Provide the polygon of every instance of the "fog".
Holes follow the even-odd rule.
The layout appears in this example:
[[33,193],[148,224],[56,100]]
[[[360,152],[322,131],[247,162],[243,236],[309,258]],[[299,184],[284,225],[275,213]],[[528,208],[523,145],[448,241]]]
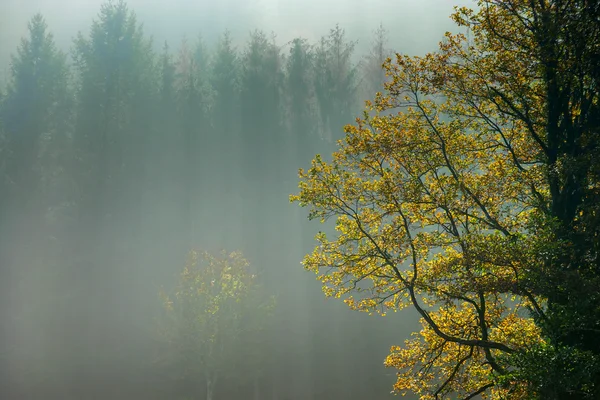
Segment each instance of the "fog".
[[[314,235],[321,230],[332,232],[332,222],[307,221],[307,210],[289,203],[288,196],[297,190],[297,169],[307,167],[316,153],[329,157],[343,133],[343,126],[360,114],[364,101],[381,89],[384,80],[379,65],[394,52],[420,55],[434,50],[445,31],[456,29],[449,18],[453,5],[472,5],[470,1],[432,0],[289,0],[153,1],[131,0],[126,3],[99,1],[1,0],[0,19],[0,350],[0,398],[5,399],[270,399],[274,400],[389,399],[396,372],[382,365],[391,345],[400,345],[420,326],[411,310],[382,317],[351,311],[338,299],[326,299],[314,274],[302,270],[301,258],[314,248]],[[178,281],[192,249],[216,255],[240,250],[250,264],[244,279],[252,279],[258,294],[235,293],[216,311],[198,299],[199,317],[190,324],[188,302],[178,315],[159,294],[165,291],[173,301],[190,285],[230,278],[232,273]],[[263,314],[267,302],[274,298],[272,311]]]

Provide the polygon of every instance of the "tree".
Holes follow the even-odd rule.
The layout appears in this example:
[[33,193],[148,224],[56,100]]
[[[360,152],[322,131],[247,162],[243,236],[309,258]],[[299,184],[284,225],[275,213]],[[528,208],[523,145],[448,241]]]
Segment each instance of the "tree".
[[[214,236],[219,238],[223,246],[229,246],[238,243],[243,233],[229,231],[224,227],[233,226],[239,219],[240,202],[237,197],[238,192],[241,182],[239,178],[244,150],[241,134],[240,111],[240,61],[237,49],[233,46],[230,31],[225,31],[220,37],[209,66],[209,79],[213,97],[211,113],[212,133],[214,147],[212,151],[212,184],[220,189],[213,192],[219,198],[212,201],[219,202],[228,213],[219,214],[213,213],[217,220],[212,221],[215,227]],[[219,174],[214,174],[214,167],[219,167]]]
[[200,200],[200,191],[202,186],[207,187],[205,183],[209,176],[210,164],[206,161],[210,157],[211,145],[208,116],[209,104],[209,94],[205,75],[206,71],[201,71],[194,54],[184,38],[181,46],[176,64],[176,79],[175,86],[177,93],[180,140],[179,154],[183,154],[182,169],[179,173],[182,190],[182,220],[188,233],[188,248],[197,240],[199,220],[198,210],[193,206]]
[[161,325],[161,333],[167,344],[165,355],[172,365],[179,365],[184,374],[194,382],[202,382],[208,400],[215,399],[218,385],[222,379],[232,384],[249,383],[242,378],[246,376],[256,381],[261,378],[262,368],[261,347],[265,342],[261,339],[274,304],[272,297],[265,296],[258,282],[257,277],[249,268],[249,263],[237,252],[214,255],[204,252],[191,251],[186,265],[180,275],[177,286],[171,295],[161,292],[166,312]]
[[[1,311],[6,320],[6,341],[2,350],[12,347],[11,356],[29,360],[24,363],[29,379],[26,385],[30,397],[40,380],[51,380],[52,372],[45,370],[47,359],[57,360],[59,356],[55,352],[60,336],[55,334],[63,315],[57,314],[50,318],[51,310],[61,310],[63,284],[58,277],[64,270],[57,258],[65,243],[64,227],[68,219],[65,211],[68,189],[65,157],[70,146],[72,100],[65,54],[57,49],[54,40],[42,15],[37,14],[28,22],[28,35],[21,40],[16,52],[12,57],[7,89],[0,100],[0,261],[3,273],[0,295]],[[26,346],[17,346],[12,337],[16,337],[15,332],[29,332],[37,337],[28,337]],[[45,301],[34,300],[22,301],[21,293],[38,293],[45,292]]]
[[[109,2],[102,5],[97,18],[93,21],[89,35],[79,34],[75,41],[73,53],[77,82],[77,114],[74,137],[75,154],[71,171],[77,183],[77,192],[74,198],[78,210],[76,236],[72,242],[74,255],[71,267],[72,287],[81,290],[76,296],[82,296],[86,301],[71,299],[74,308],[82,307],[72,314],[85,321],[77,324],[85,332],[73,332],[72,346],[78,357],[94,359],[95,366],[78,367],[72,374],[92,374],[114,354],[99,352],[100,346],[86,347],[88,339],[98,343],[116,341],[132,321],[116,292],[124,295],[130,291],[129,283],[136,282],[134,270],[142,265],[138,260],[131,260],[141,247],[142,211],[141,205],[144,193],[147,140],[153,129],[152,113],[157,95],[152,43],[147,39],[134,14],[123,1]],[[98,380],[88,376],[80,380],[89,379],[97,384]]]
[[273,225],[279,222],[274,220],[267,223],[265,216],[272,212],[279,212],[281,209],[275,199],[283,185],[281,169],[276,166],[281,164],[281,152],[283,148],[283,128],[281,118],[281,112],[283,108],[281,90],[283,75],[280,48],[263,32],[258,30],[251,33],[242,59],[241,86],[240,94],[241,142],[243,146],[242,161],[242,182],[240,186],[244,192],[245,208],[242,219],[244,238],[253,237],[257,239],[252,243],[246,240],[249,245],[246,251],[251,257],[256,256],[262,265],[268,265],[267,258],[271,256],[267,248],[270,239],[267,232],[275,232]]
[[[286,167],[292,165],[285,177],[286,191],[292,190],[294,170],[323,143],[319,137],[319,126],[315,117],[318,116],[314,92],[314,53],[306,39],[297,38],[292,41],[286,62],[284,86],[285,99],[287,100],[286,117],[288,135],[284,148],[280,150],[288,160]],[[283,315],[290,320],[282,325],[288,326],[293,323],[292,334],[285,335],[287,341],[279,346],[289,352],[297,352],[294,372],[283,377],[289,389],[295,393],[298,398],[309,400],[314,398],[318,379],[318,374],[312,366],[317,343],[313,340],[315,333],[319,331],[316,315],[310,311],[319,308],[313,304],[316,300],[314,287],[298,280],[287,292],[288,304],[282,304],[282,309],[290,310]],[[276,230],[286,237],[297,236],[295,241],[287,241],[278,246],[281,250],[287,245],[285,252],[299,257],[312,246],[312,235],[308,229],[308,224],[298,212],[292,220],[282,219],[282,226]],[[291,356],[282,351],[280,357],[282,361]],[[290,215],[286,211],[282,216]]]
[[241,114],[243,130],[242,140],[247,150],[244,155],[246,159],[245,170],[249,173],[248,179],[252,182],[260,185],[264,184],[264,173],[277,178],[279,171],[273,167],[272,163],[281,148],[282,138],[281,132],[282,125],[280,115],[282,110],[281,99],[281,86],[283,77],[281,56],[279,47],[263,32],[258,30],[251,33],[244,56],[242,65],[241,88]]
[[[235,123],[236,118],[232,118],[232,115],[239,115],[239,90],[240,68],[238,56],[235,47],[233,47],[230,33],[226,31],[219,40],[211,65],[210,83],[214,93],[213,124],[217,134],[222,142],[226,143],[229,150],[239,139],[239,128]],[[232,157],[231,162],[237,157]]]
[[[45,176],[40,164],[40,159],[47,155],[47,150],[58,143],[65,145],[65,137],[69,130],[69,115],[70,97],[68,79],[68,71],[65,55],[56,48],[52,34],[48,32],[47,24],[41,14],[36,14],[28,24],[29,36],[22,39],[16,55],[12,55],[10,79],[7,92],[0,111],[0,118],[3,122],[6,133],[6,156],[5,163],[6,173],[12,183],[3,196],[11,195],[12,200],[20,211],[14,208],[10,212],[24,215],[33,212],[32,203],[39,203],[42,199],[42,182]],[[3,221],[9,217],[3,216]]]
[[[140,143],[145,150],[144,165],[145,178],[143,200],[139,206],[145,216],[150,216],[142,219],[141,239],[145,240],[143,255],[156,263],[165,264],[175,256],[190,249],[188,241],[173,237],[173,231],[188,234],[189,218],[182,206],[182,194],[187,186],[182,176],[184,157],[182,157],[183,147],[181,137],[181,116],[179,112],[178,96],[176,84],[178,77],[172,48],[165,42],[156,66],[156,99],[149,98],[152,104],[152,113],[145,116],[145,119],[153,122],[153,126],[147,130]],[[171,243],[171,245],[157,248],[154,243]],[[161,213],[154,212],[159,208],[164,208]]]
[[193,54],[194,62],[196,63],[197,67],[203,74],[208,75],[207,73],[209,68],[210,60],[210,53],[206,47],[205,41],[201,34],[199,34],[196,39]]
[[352,121],[351,116],[354,111],[356,97],[357,82],[356,75],[357,69],[352,60],[355,43],[347,41],[345,30],[337,24],[327,36],[322,38],[315,51],[315,92],[319,107],[323,133],[322,137],[332,143],[339,139],[337,132],[341,132],[341,127]]
[[297,38],[292,41],[290,51],[286,63],[285,86],[288,104],[288,114],[286,119],[289,124],[291,139],[289,145],[291,156],[298,160],[296,164],[305,159],[306,154],[312,154],[311,150],[317,143],[317,124],[314,123],[315,118],[314,85],[314,66],[313,61],[314,55],[311,48],[306,40],[301,38]]
[[413,391],[425,399],[457,395],[470,399],[479,394],[492,398],[597,398],[599,389],[598,344],[594,338],[599,325],[598,245],[596,203],[598,196],[598,71],[591,66],[598,59],[600,38],[599,9],[594,1],[480,1],[478,12],[463,7],[452,14],[457,24],[469,28],[471,36],[447,34],[438,52],[420,57],[397,56],[384,64],[391,80],[354,126],[346,126],[346,137],[329,163],[317,156],[308,172],[301,170],[300,192],[290,199],[310,208],[309,218],[336,218],[336,235],[330,240],[325,232],[317,235],[318,247],[303,260],[306,268],[317,273],[328,296],[343,297],[352,309],[383,314],[411,306],[420,314],[423,329],[401,347],[393,347],[385,365],[399,369],[395,392]]
[[382,89],[386,81],[385,70],[383,66],[386,60],[394,54],[387,48],[388,40],[388,32],[381,24],[373,33],[373,39],[369,53],[363,60],[362,65],[362,69],[363,77],[362,82],[363,90],[369,97],[373,97],[375,93]]
[[[171,210],[179,212],[177,182],[176,178],[179,171],[174,167],[181,158],[180,148],[173,132],[179,121],[176,85],[176,67],[169,46],[165,42],[158,64],[159,69],[158,98],[155,111],[155,120],[158,128],[148,140],[148,154],[147,167],[151,192],[154,193],[153,199],[159,204],[167,202],[172,205]],[[177,218],[172,214],[169,219],[173,223]],[[169,188],[158,195],[159,188]],[[164,220],[162,225],[168,222]],[[176,229],[181,229],[178,225]]]

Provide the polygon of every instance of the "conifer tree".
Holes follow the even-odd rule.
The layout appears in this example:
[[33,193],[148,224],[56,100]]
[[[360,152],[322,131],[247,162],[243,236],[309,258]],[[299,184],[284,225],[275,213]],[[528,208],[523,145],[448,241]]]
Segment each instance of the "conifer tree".
[[357,82],[357,68],[352,59],[354,53],[355,43],[347,40],[345,30],[336,25],[327,36],[321,38],[320,42],[316,49],[315,59],[316,73],[315,85],[316,95],[319,106],[322,128],[322,134],[325,139],[332,144],[343,135],[343,125],[352,122],[352,116],[356,106]]
[[[18,349],[19,356],[33,361],[22,366],[31,377],[29,384],[32,389],[51,375],[44,367],[58,360],[56,352],[60,347],[60,339],[56,334],[64,316],[61,312],[54,313],[54,319],[49,316],[56,310],[61,310],[64,286],[58,278],[66,271],[57,259],[65,244],[64,226],[68,219],[66,208],[68,186],[65,171],[71,124],[71,96],[65,55],[57,49],[54,40],[42,15],[37,13],[28,23],[28,35],[23,39],[12,58],[7,93],[0,103],[0,263],[3,275],[0,290],[2,315],[6,317],[5,324],[11,327],[12,334],[6,336],[6,346],[13,348],[20,335],[29,345]],[[46,301],[25,301],[25,296],[42,292],[46,294]]]
[[[77,205],[79,210],[77,236],[74,241],[75,253],[74,267],[78,272],[72,276],[78,280],[73,285],[83,290],[85,301],[75,302],[89,306],[78,311],[79,324],[88,330],[83,332],[73,332],[74,351],[84,358],[84,367],[78,369],[76,373],[91,374],[93,369],[88,363],[92,359],[100,369],[103,362],[110,363],[109,354],[101,351],[102,345],[114,346],[119,335],[116,330],[126,329],[130,322],[126,307],[119,303],[136,281],[135,271],[139,264],[130,262],[133,255],[138,253],[142,214],[141,201],[144,192],[146,145],[153,121],[149,117],[156,94],[154,60],[150,41],[146,39],[134,13],[129,9],[124,1],[104,3],[87,37],[80,33],[76,39],[73,54],[77,75],[77,115],[74,143],[77,154],[74,171],[78,188]],[[85,344],[91,342],[100,344],[91,348]]]

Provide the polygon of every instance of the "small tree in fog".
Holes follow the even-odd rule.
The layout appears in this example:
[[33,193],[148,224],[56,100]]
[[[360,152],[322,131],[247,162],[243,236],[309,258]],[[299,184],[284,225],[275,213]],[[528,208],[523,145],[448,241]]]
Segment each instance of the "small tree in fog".
[[191,251],[186,264],[180,275],[175,289],[171,295],[161,292],[165,312],[161,327],[162,338],[166,340],[167,346],[166,359],[170,360],[175,366],[180,367],[184,377],[196,382],[203,382],[207,400],[214,399],[218,382],[227,379],[231,373],[236,374],[233,384],[246,383],[240,381],[244,376],[257,381],[262,371],[260,353],[263,334],[274,304],[272,297],[266,296],[260,289],[256,275],[251,272],[248,261],[238,252],[227,253],[223,252],[218,255],[203,252]]

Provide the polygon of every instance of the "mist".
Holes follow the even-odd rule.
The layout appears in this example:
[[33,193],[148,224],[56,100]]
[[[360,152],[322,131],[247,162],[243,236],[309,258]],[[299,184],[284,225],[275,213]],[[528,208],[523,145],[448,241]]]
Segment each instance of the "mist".
[[[316,153],[329,157],[344,134],[343,125],[353,123],[367,101],[383,88],[382,63],[396,52],[419,55],[435,50],[445,31],[457,31],[449,17],[454,5],[473,5],[471,1],[429,0],[416,1],[298,0],[147,1],[3,0],[0,14],[0,396],[4,399],[270,399],[274,400],[389,399],[396,372],[382,365],[391,345],[399,345],[420,327],[411,311],[380,317],[352,311],[341,301],[325,297],[314,275],[302,269],[302,257],[313,249],[318,231],[334,234],[332,222],[308,221],[308,210],[289,204],[288,195],[297,191],[297,169],[308,167]],[[234,276],[232,251],[241,253],[249,265],[239,268],[239,280],[254,289],[245,293],[204,290]],[[190,326],[190,303],[176,300],[191,285],[195,285],[194,324]],[[224,261],[189,261],[194,249]],[[215,308],[206,304],[218,297],[231,299]]]

